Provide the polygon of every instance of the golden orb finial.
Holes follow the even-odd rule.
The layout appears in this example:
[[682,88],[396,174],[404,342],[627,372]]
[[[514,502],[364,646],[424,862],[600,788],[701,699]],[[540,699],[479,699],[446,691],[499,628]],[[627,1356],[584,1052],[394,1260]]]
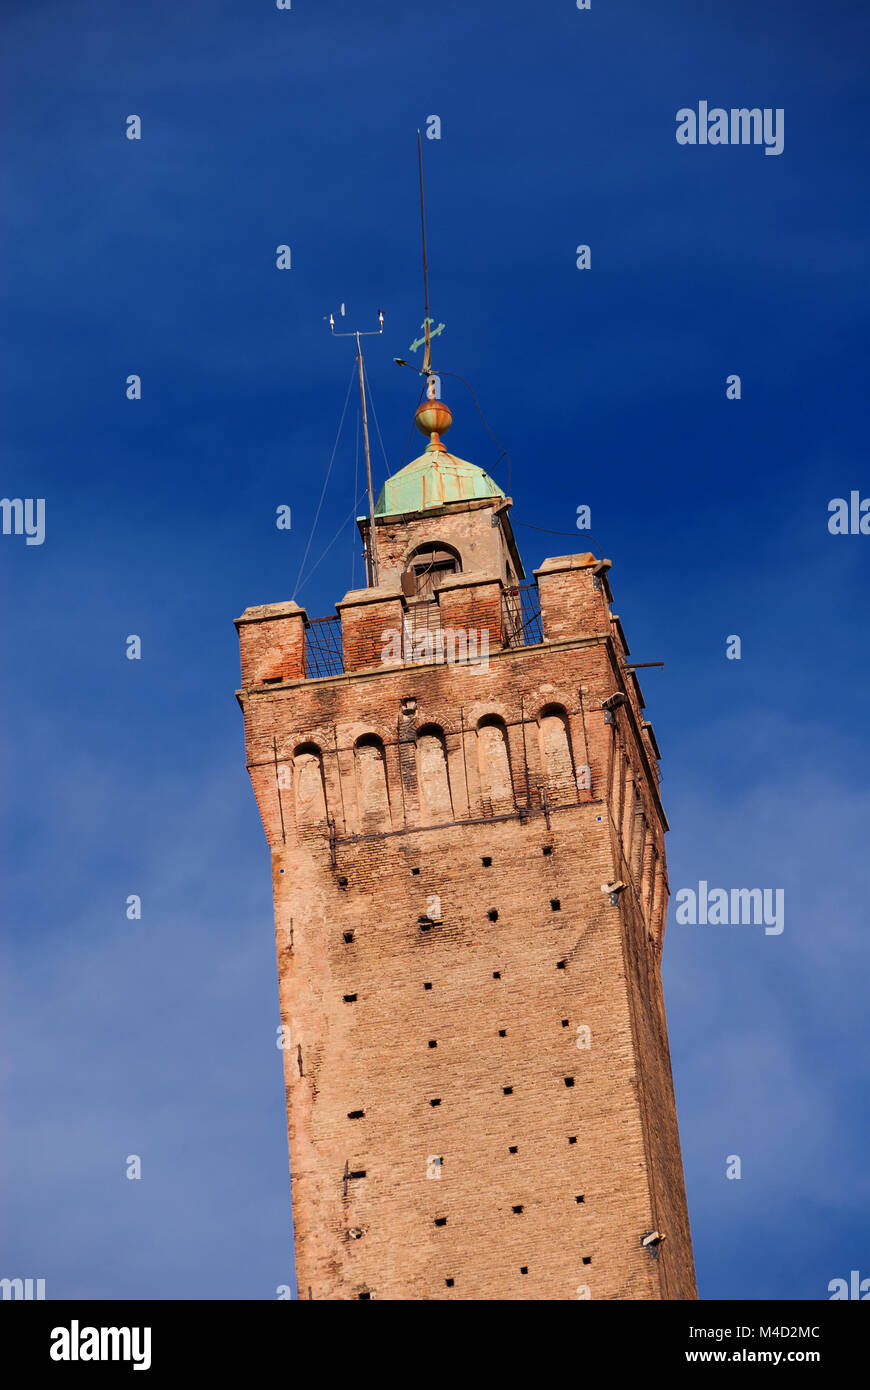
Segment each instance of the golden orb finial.
[[446,450],[440,438],[449,430],[453,420],[452,413],[446,404],[434,396],[434,385],[430,383],[429,398],[419,405],[415,413],[415,424],[422,434],[430,436],[429,448]]

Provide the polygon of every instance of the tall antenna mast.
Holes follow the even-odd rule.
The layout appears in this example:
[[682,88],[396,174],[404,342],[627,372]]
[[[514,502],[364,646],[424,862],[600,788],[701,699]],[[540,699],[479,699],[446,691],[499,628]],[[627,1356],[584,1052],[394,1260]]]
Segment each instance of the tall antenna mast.
[[428,267],[423,178],[422,143],[421,132],[417,130],[420,207],[421,221],[424,309],[423,338],[415,341],[409,350],[414,353],[423,343],[424,351],[422,369],[418,368],[402,358],[397,357],[393,359],[398,365],[409,367],[427,379],[427,397],[431,401],[436,399],[436,375],[433,371],[431,363],[431,340],[433,336],[438,336],[445,326],[442,322],[432,333],[429,307]]
[[425,342],[422,372],[427,375],[431,372],[431,354],[428,277],[423,179],[422,150],[421,133],[418,128],[418,158],[421,212],[422,246],[425,311],[424,328]]
[[[379,329],[366,331],[353,330],[347,333],[336,333],[334,315],[330,313],[329,324],[333,337],[354,337],[356,342],[362,420],[367,477],[369,508],[369,531],[366,551],[367,587],[375,587],[379,584],[377,554],[375,539],[375,515],[365,388],[362,350],[360,341],[362,336],[378,336],[383,333],[384,323],[384,313],[378,310]],[[345,307],[342,303],[340,313],[344,317]]]

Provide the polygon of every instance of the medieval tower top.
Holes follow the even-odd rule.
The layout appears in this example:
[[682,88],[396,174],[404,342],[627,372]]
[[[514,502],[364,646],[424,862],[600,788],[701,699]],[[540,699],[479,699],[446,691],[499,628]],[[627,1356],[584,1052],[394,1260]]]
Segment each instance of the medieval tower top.
[[450,410],[431,393],[416,415],[430,442],[421,456],[387,479],[376,505],[359,522],[377,580],[338,599],[336,618],[311,619],[293,602],[249,608],[238,621],[248,766],[271,850],[299,1297],[334,1299],[648,1299],[696,1297],[660,979],[667,887],[656,743],[619,619],[612,613],[607,561],[586,553],[547,559],[527,584],[509,520],[511,501],[484,471],[447,451]]
[[[452,424],[452,415],[445,403],[432,397],[416,409],[416,426],[430,437],[425,452],[386,480],[375,507],[375,548],[381,584],[399,585],[407,598],[434,598],[435,588],[453,573],[498,573],[509,588],[525,577],[508,516],[511,503],[496,482],[479,467],[448,452],[442,438]],[[358,520],[364,543],[368,548],[370,524],[367,518]]]
[[387,479],[375,505],[360,330],[339,336],[355,337],[368,487],[368,514],[357,521],[365,544],[367,584],[337,601],[337,617],[312,619],[294,601],[250,608],[238,619],[247,761],[271,852],[299,1297],[323,1299],[655,1299],[696,1297],[659,968],[668,895],[657,747],[619,619],[612,613],[607,561],[586,553],[547,559],[527,584],[509,518],[511,500],[484,470],[452,454],[443,441],[453,422],[432,368],[421,141],[418,133],[425,308],[423,371],[429,390],[414,419],[429,441],[422,455]]

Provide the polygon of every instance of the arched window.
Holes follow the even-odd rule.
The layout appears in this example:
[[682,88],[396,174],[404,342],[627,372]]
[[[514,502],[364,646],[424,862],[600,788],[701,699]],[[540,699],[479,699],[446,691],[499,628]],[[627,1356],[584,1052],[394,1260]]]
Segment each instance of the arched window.
[[662,860],[656,854],[653,892],[652,915],[652,922],[654,930],[657,934],[661,932],[661,924],[662,906],[665,895],[665,880]]
[[419,731],[416,742],[417,760],[417,773],[421,812],[423,823],[451,820],[453,816],[446,751],[443,731],[436,726],[427,726]]
[[622,833],[622,845],[624,857],[630,868],[632,861],[632,849],[638,812],[641,807],[640,798],[630,765],[627,769],[626,793],[623,810]]
[[447,575],[461,572],[461,560],[459,554],[454,548],[443,543],[430,543],[417,548],[408,560],[403,578],[403,589],[407,596],[422,599],[432,599],[436,588]]
[[539,732],[542,767],[549,787],[553,789],[573,789],[575,785],[573,762],[571,752],[567,715],[564,707],[557,705],[548,705],[541,712],[539,718]]
[[313,743],[300,745],[295,751],[293,757],[293,772],[294,794],[297,825],[301,827],[316,825],[326,820],[326,802],[322,766],[321,750]]
[[643,894],[643,877],[645,856],[648,852],[648,827],[646,817],[642,809],[642,802],[638,802],[638,808],[637,821],[635,829],[631,864],[633,879],[640,898]]
[[358,809],[361,821],[366,828],[389,828],[390,822],[389,800],[383,742],[374,734],[360,736],[355,745],[355,771]]
[[507,734],[504,722],[499,716],[491,715],[480,719],[477,729],[478,766],[482,799],[486,810],[496,812],[513,803],[513,792]]
[[645,853],[643,890],[646,906],[647,922],[652,925],[654,921],[653,914],[656,881],[658,870],[658,854],[650,832],[648,848]]

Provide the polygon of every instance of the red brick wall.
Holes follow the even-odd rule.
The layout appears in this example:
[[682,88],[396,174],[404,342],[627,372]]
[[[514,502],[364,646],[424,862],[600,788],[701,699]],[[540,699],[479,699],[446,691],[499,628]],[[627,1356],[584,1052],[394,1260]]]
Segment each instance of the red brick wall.
[[341,621],[345,671],[353,671],[382,664],[382,654],[388,639],[384,635],[402,629],[404,607],[400,594],[394,594],[382,601],[374,602],[366,600],[358,601],[348,595],[339,606]]
[[249,608],[236,622],[240,643],[242,688],[268,681],[297,679],[306,675],[305,652],[305,612],[293,602]]
[[478,634],[478,643],[482,633],[486,632],[491,650],[500,647],[502,639],[502,600],[503,586],[500,581],[457,586],[453,580],[451,585],[443,587],[438,592],[441,628]]

